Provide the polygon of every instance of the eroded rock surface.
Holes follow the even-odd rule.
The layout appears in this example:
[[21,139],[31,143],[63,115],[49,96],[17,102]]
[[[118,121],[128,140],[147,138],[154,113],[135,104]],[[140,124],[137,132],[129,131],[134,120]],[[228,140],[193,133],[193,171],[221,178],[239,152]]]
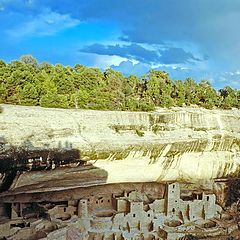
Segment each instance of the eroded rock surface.
[[23,145],[45,148],[70,147],[80,150],[82,160],[87,161],[107,173],[106,183],[131,182],[172,181],[178,180],[195,181],[199,179],[206,179],[225,178],[231,176],[238,176],[240,163],[240,110],[209,110],[196,108],[184,108],[162,109],[150,113],[140,112],[128,112],[81,110],[47,109],[36,107],[30,107],[3,105],[3,112],[0,116],[0,124],[2,141],[16,146]]

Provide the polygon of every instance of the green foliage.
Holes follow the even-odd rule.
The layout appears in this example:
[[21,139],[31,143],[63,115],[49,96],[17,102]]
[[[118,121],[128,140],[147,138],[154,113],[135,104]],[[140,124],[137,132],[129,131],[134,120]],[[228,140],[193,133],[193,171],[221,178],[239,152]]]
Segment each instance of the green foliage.
[[164,127],[157,124],[154,124],[152,127],[152,129],[153,133],[157,134],[159,131],[163,131],[164,129]]
[[240,91],[235,90],[228,86],[224,87],[226,88],[220,89],[220,106],[225,109],[230,109],[231,107],[240,108]]
[[202,80],[199,84],[197,90],[197,94],[199,101],[200,105],[206,108],[211,109],[215,106],[218,105],[218,96],[216,90],[212,88],[212,87],[209,82]]
[[138,129],[135,130],[136,134],[140,137],[143,137],[144,136],[144,132]]
[[20,61],[26,64],[33,65],[31,66],[37,67],[38,65],[37,61],[33,56],[29,54],[30,55],[25,55],[21,56]]
[[116,133],[120,133],[121,127],[120,129],[120,125],[115,125],[111,127],[115,130]]
[[20,90],[20,94],[21,104],[26,105],[37,105],[38,103],[38,97],[39,95],[37,89],[35,85],[31,83],[26,83],[23,88]]
[[170,78],[168,74],[162,71],[151,70],[147,78],[147,87],[146,94],[152,101],[156,106],[165,107],[170,107],[174,105],[174,101],[171,95],[174,90],[173,85],[174,87],[174,85]]
[[[60,64],[52,65],[46,62],[39,64],[33,56],[29,55],[25,55],[18,60],[6,63],[0,59],[0,103],[6,103],[26,105],[39,105],[45,107],[68,108],[75,108],[105,110],[147,111],[154,111],[155,107],[161,107],[186,106],[195,105],[210,109],[218,107],[223,109],[240,108],[240,91],[227,86],[217,91],[213,88],[209,82],[202,80],[199,84],[190,78],[183,80],[173,81],[166,72],[157,70],[150,70],[148,74],[140,78],[134,75],[126,77],[119,72],[112,69],[108,69],[103,72],[99,69],[95,68],[89,68],[77,63],[73,68],[69,66],[64,66]],[[152,129],[156,133],[162,130],[157,125]],[[141,129],[134,129],[138,135],[142,135]]]
[[140,111],[153,111],[155,109],[155,105],[154,104],[151,100],[144,99],[140,101],[138,106]]
[[114,125],[110,127],[114,130],[115,130],[116,133],[120,133],[122,131],[135,131],[135,132],[139,137],[143,137],[144,135],[144,126],[132,125]]
[[67,108],[68,106],[68,100],[66,96],[57,94],[46,94],[48,95],[43,95],[40,100],[40,106],[44,107],[55,108]]
[[115,130],[116,133],[120,133],[120,131],[130,131],[134,130],[135,132],[138,131],[147,130],[146,127],[145,128],[142,124],[141,126],[137,125],[122,125],[116,124],[118,125],[112,125],[111,128]]

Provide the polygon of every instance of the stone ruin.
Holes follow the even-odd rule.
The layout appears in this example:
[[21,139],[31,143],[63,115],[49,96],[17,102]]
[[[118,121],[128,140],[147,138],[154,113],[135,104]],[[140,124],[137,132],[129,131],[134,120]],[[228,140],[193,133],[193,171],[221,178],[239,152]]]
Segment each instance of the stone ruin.
[[[0,225],[0,237],[10,236],[13,232],[13,239],[22,239],[17,237],[23,230],[27,235],[26,229],[36,228],[37,219],[42,219],[52,226],[53,233],[45,234],[45,239],[60,239],[56,237],[60,230],[62,239],[73,239],[68,237],[69,232],[76,232],[80,239],[162,239],[175,240],[190,234],[194,236],[220,236],[227,235],[238,229],[237,223],[230,217],[227,218],[225,213],[222,208],[216,202],[216,195],[203,192],[192,192],[187,198],[181,195],[180,183],[168,183],[165,191],[161,196],[153,198],[146,193],[137,190],[129,191],[123,191],[122,194],[113,194],[98,196],[93,195],[77,200],[72,200],[70,195],[68,201],[58,202],[44,202],[40,203],[28,202],[14,202],[10,205],[6,203],[1,204],[0,213],[2,219],[7,216],[11,219]],[[34,235],[29,229],[29,234],[37,239],[37,231]],[[30,239],[26,234],[25,239]],[[54,227],[50,224],[55,224]]]

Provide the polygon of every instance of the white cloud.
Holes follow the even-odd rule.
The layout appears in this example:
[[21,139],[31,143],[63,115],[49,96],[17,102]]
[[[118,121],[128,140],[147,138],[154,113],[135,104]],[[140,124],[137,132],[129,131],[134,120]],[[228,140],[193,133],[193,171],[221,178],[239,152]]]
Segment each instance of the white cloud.
[[27,21],[20,24],[14,28],[9,30],[8,29],[8,34],[14,37],[19,37],[17,38],[28,36],[44,36],[53,35],[65,29],[74,27],[80,24],[80,20],[72,18],[69,14],[62,14],[52,11],[49,9],[45,9],[45,10],[36,16],[32,17]]
[[93,55],[97,55],[96,56],[95,60],[94,65],[100,68],[105,69],[111,66],[112,65],[117,66],[122,62],[127,60],[127,59],[122,57],[116,56],[100,55],[95,54]]
[[133,63],[132,61],[128,60],[127,61],[123,61],[117,66],[113,66],[113,65],[110,67],[117,71],[119,71],[126,75],[130,75],[132,74],[140,76],[147,73],[151,68],[152,67],[148,64],[142,63]]

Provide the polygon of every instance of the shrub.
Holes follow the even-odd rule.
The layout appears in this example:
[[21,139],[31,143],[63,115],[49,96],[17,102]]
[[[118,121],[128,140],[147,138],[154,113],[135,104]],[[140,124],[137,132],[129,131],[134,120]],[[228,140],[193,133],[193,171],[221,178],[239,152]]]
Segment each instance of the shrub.
[[68,106],[68,104],[67,97],[63,95],[52,94],[49,94],[42,96],[40,100],[40,106],[44,107],[57,108],[67,108]]
[[143,137],[144,136],[144,132],[139,129],[137,129],[135,130],[136,134],[140,137]]

